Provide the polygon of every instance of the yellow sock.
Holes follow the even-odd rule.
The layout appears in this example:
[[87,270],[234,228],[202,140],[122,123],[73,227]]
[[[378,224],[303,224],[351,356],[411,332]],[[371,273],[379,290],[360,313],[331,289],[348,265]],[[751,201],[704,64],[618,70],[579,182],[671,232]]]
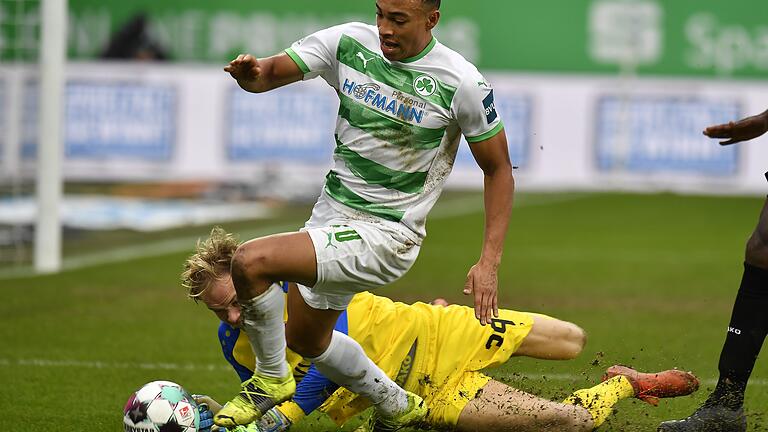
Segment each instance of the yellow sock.
[[614,405],[619,401],[634,396],[634,390],[629,380],[623,376],[616,376],[598,385],[588,389],[582,389],[575,392],[562,402],[565,403],[583,407],[588,410],[593,419],[595,429],[603,424],[611,413]]

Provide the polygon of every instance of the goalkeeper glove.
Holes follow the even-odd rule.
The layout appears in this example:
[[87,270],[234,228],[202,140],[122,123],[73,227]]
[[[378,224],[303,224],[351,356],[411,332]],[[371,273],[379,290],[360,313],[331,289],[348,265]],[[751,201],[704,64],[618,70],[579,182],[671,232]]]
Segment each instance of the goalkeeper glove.
[[273,407],[272,409],[268,410],[258,422],[259,430],[261,432],[282,432],[286,431],[291,427],[292,423],[286,416],[281,413],[277,407]]
[[211,428],[214,424],[213,419],[213,412],[209,408],[207,404],[203,403],[198,403],[199,420],[199,432],[211,432]]
[[199,432],[283,432],[288,430],[293,423],[275,407],[269,410],[259,421],[243,426],[237,426],[231,431],[226,428],[215,426],[213,420],[213,416],[223,407],[217,402],[208,396],[204,395],[192,395],[197,403],[200,419]]
[[[290,428],[292,424],[290,420],[285,416],[275,407],[266,412],[261,419],[247,425],[236,426],[231,432],[285,432]],[[226,432],[230,431],[229,429],[221,428],[217,432]]]
[[221,405],[207,395],[193,395],[193,398],[198,405],[198,411],[200,420],[199,427],[199,432],[227,432],[219,428],[214,425],[213,417],[216,412],[221,409]]

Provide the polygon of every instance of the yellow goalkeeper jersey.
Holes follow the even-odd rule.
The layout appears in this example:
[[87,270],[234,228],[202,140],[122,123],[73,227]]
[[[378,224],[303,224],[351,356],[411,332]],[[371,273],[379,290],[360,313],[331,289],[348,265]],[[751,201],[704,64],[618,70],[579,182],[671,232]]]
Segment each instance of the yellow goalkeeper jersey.
[[[481,326],[475,318],[473,308],[456,305],[445,307],[429,305],[424,303],[405,304],[364,292],[355,295],[347,308],[338,319],[335,329],[348,335],[359,343],[369,357],[389,376],[401,386],[424,396],[432,395],[445,399],[444,389],[456,387],[465,372],[476,371],[504,363],[517,349],[532,327],[533,315],[526,313],[501,310],[500,317],[487,326]],[[292,402],[279,408],[294,421],[319,408],[340,424],[367,406],[367,401],[343,389],[337,392],[338,386],[322,376],[307,360],[287,349],[287,358],[297,381],[297,390]],[[219,329],[219,337],[225,357],[235,369],[242,381],[251,377],[255,366],[255,358],[245,333],[222,322]],[[466,401],[459,401],[459,411]]]

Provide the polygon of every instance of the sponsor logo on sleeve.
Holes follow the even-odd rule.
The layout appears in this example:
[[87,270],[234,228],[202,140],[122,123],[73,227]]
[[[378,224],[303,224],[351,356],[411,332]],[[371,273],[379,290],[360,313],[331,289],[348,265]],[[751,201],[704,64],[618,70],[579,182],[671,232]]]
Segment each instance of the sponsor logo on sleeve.
[[498,115],[496,109],[494,99],[493,90],[491,90],[489,94],[483,99],[483,104],[485,112],[486,119],[488,124],[490,124],[497,119]]

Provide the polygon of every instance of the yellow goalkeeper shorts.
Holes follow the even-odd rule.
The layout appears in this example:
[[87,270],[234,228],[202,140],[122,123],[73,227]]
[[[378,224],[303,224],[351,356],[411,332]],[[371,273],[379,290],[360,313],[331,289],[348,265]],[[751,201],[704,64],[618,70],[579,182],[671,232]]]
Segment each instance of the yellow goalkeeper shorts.
[[[461,411],[491,379],[478,370],[503,364],[519,347],[533,326],[533,314],[500,309],[499,316],[490,325],[482,326],[474,316],[474,310],[468,307],[455,305],[443,307],[417,303],[409,307],[416,309],[416,320],[408,325],[409,329],[417,328],[413,333],[402,327],[403,337],[396,342],[378,350],[390,354],[380,356],[374,359],[378,366],[402,387],[423,397],[429,408],[427,420],[432,427],[453,427],[457,424]],[[369,406],[368,401],[340,388],[320,409],[339,425]],[[370,341],[363,341],[362,345],[367,346]]]
[[442,308],[417,303],[425,322],[417,338],[413,370],[405,383],[406,389],[422,396],[429,407],[428,423],[434,427],[453,427],[457,424],[461,411],[492,378],[477,371],[502,364],[517,350],[531,330],[534,320],[532,314],[500,309],[498,318],[493,319],[490,325],[482,326],[476,318],[472,308],[455,305]]

